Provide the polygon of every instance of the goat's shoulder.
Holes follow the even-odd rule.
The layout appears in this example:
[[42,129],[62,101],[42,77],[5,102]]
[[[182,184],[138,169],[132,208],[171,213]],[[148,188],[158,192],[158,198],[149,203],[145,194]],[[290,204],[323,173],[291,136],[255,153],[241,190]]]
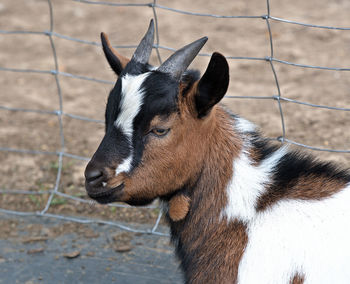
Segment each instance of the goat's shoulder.
[[[265,191],[259,198],[256,206],[258,211],[263,210],[281,200],[287,199],[302,200],[322,200],[330,197],[345,189],[350,182],[350,174],[348,170],[343,169],[334,163],[330,162],[321,161],[313,156],[300,151],[292,150],[285,153],[276,164],[271,177],[271,183],[267,186]],[[266,150],[270,148],[265,146]]]
[[333,162],[326,161],[322,161],[305,151],[299,150],[264,137],[256,126],[252,123],[236,115],[230,114],[235,130],[241,138],[243,146],[241,152],[233,162],[233,174],[232,181],[235,186],[240,185],[245,188],[249,187],[256,197],[256,211],[262,211],[272,206],[282,200],[322,200],[330,197],[347,188],[350,183],[350,172]]

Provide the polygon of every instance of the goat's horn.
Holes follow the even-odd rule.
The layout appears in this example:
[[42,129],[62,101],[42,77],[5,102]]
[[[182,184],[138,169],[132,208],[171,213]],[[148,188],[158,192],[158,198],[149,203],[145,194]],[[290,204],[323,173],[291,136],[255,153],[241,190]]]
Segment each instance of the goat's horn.
[[202,38],[197,40],[190,44],[185,46],[178,50],[167,59],[157,70],[162,72],[167,73],[177,80],[179,80],[184,71],[185,71],[194,59],[204,45],[208,39],[206,36]]
[[148,63],[149,58],[152,51],[154,39],[154,25],[153,18],[150,22],[149,27],[146,33],[142,39],[136,50],[133,55],[132,60],[145,64],[146,63]]

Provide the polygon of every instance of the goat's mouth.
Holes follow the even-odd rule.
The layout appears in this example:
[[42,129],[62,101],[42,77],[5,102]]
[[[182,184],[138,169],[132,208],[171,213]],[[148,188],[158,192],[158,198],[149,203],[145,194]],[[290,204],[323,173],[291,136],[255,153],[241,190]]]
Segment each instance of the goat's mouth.
[[106,204],[114,202],[119,201],[121,193],[122,193],[124,187],[124,183],[122,183],[116,187],[112,188],[108,188],[104,187],[98,188],[92,187],[87,184],[86,185],[86,189],[89,197],[95,200],[99,203],[102,204]]

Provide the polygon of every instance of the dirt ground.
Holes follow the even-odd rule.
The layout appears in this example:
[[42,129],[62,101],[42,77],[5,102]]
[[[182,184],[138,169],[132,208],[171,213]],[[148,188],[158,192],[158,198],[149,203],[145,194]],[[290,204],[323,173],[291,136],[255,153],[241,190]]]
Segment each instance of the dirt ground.
[[[265,57],[270,55],[269,36],[265,19],[222,19],[184,15],[157,8],[160,45],[178,48],[205,35],[210,39],[202,51],[209,54],[217,50],[227,56]],[[134,45],[138,43],[153,15],[151,7],[116,7],[86,4],[67,0],[53,0],[54,32],[98,43],[100,31],[106,32],[114,45]],[[270,20],[274,49],[274,56],[279,59],[304,64],[350,68],[350,31],[318,29],[278,22]],[[282,102],[287,138],[311,146],[335,149],[350,149],[350,112],[322,109]],[[278,63],[274,63],[283,97],[316,104],[338,107],[350,108],[350,72],[333,71],[299,68]],[[33,149],[52,152],[61,149],[57,116],[0,110],[0,147],[9,147],[17,149]],[[1,71],[0,82],[0,105],[10,107],[53,111],[59,109],[58,94],[54,76],[46,74],[18,73]],[[44,191],[53,189],[58,167],[57,156],[29,155],[6,152],[0,152],[1,189]],[[315,24],[350,28],[350,2],[346,0],[309,0],[281,1],[271,0],[271,16]],[[0,34],[0,67],[46,70],[55,69],[49,38],[44,35]],[[107,64],[100,47],[69,41],[65,39],[54,37],[60,71],[111,81],[115,80],[115,76]],[[110,85],[59,76],[64,112],[96,119],[103,120],[105,104]],[[245,96],[270,96],[278,94],[270,64],[265,61],[243,60],[229,60],[231,79],[228,95]],[[22,1],[0,0],[0,30],[41,31],[48,30],[50,21],[48,3],[44,0],[30,0]],[[157,209],[117,209],[99,205],[88,206],[62,198],[55,197],[48,212],[52,213],[145,223],[154,222],[158,213]],[[272,100],[227,99],[223,102],[234,112],[255,122],[267,136],[275,138],[282,135],[281,121],[277,102]],[[196,12],[224,15],[263,15],[267,13],[266,2],[261,0],[239,1],[180,1],[160,0],[159,5]],[[88,157],[92,155],[102,138],[104,125],[63,117],[65,148],[67,153]],[[86,163],[69,158],[64,158],[63,173],[59,191],[78,197],[86,198],[83,174]],[[38,211],[45,206],[48,195],[23,195],[1,194],[0,199],[0,208],[24,211]],[[321,152],[312,152],[324,159],[331,159],[350,168],[350,155]],[[191,66],[204,72],[209,57],[198,57]],[[158,65],[156,51],[152,53],[151,63]],[[119,49],[125,55],[130,56],[134,49]],[[161,55],[164,60],[171,52],[161,49]],[[119,4],[125,1],[108,0]],[[149,3],[141,0],[136,3]]]
[[152,235],[127,232],[114,227],[103,226],[95,224],[84,225],[55,219],[46,218],[20,217],[15,220],[7,218],[9,215],[4,216],[0,215],[0,224],[3,228],[0,233],[0,284],[12,283],[25,284],[50,283],[54,284],[73,283],[81,284],[90,283],[129,283],[146,284],[161,283],[168,284],[183,283],[183,278],[177,261],[173,256],[173,248],[169,243],[169,238],[156,238]]

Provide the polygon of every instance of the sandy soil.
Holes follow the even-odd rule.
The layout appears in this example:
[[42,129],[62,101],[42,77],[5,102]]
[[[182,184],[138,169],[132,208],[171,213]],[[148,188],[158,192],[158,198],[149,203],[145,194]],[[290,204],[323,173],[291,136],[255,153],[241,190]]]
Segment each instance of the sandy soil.
[[[269,36],[266,23],[263,19],[218,19],[183,15],[156,8],[159,25],[160,45],[178,48],[206,34],[210,38],[203,50],[206,54],[218,51],[228,56],[266,57],[270,55]],[[98,43],[100,31],[106,32],[114,45],[136,45],[154,14],[150,7],[115,7],[85,4],[66,0],[53,0],[54,32]],[[275,58],[297,63],[324,66],[350,68],[350,31],[317,29],[271,21]],[[350,149],[350,112],[322,109],[282,102],[287,138],[312,146],[335,149]],[[350,73],[300,68],[274,63],[283,97],[323,105],[350,108]],[[58,121],[56,116],[0,110],[0,147],[57,151],[60,147]],[[47,74],[15,73],[2,71],[0,78],[0,105],[53,111],[60,108],[54,76]],[[1,168],[1,189],[46,190],[53,188],[57,171],[57,157],[0,152]],[[271,0],[271,16],[322,25],[350,27],[350,1],[344,0],[275,1]],[[48,70],[55,69],[49,39],[44,35],[12,35],[0,34],[0,67]],[[54,37],[60,71],[112,81],[116,79],[104,58],[100,47],[78,43]],[[110,85],[59,76],[64,112],[102,120],[107,96]],[[242,60],[230,60],[231,81],[228,95],[251,96],[270,96],[278,94],[270,64],[264,61]],[[2,30],[22,30],[41,31],[49,29],[49,13],[47,1],[41,0],[13,1],[1,0],[0,5],[0,26]],[[279,137],[282,133],[280,116],[277,102],[272,100],[225,99],[225,103],[234,112],[255,122],[268,137]],[[265,0],[236,1],[232,4],[226,1],[182,1],[159,0],[158,4],[187,11],[226,15],[263,15],[267,13]],[[103,125],[63,117],[65,149],[68,153],[89,157],[93,154],[103,134]],[[146,222],[153,221],[157,214],[156,210],[125,209],[116,211],[102,206],[87,207],[57,197],[49,212]],[[85,163],[65,157],[60,191],[85,198],[83,174]],[[25,211],[43,209],[48,194],[41,197],[3,194],[0,198],[0,207]],[[350,154],[313,153],[318,156],[350,166]],[[208,63],[209,57],[198,57],[192,66],[203,71]],[[130,56],[134,49],[120,49],[123,54]],[[163,60],[169,55],[170,51],[160,50]],[[155,51],[150,62],[158,64]]]

